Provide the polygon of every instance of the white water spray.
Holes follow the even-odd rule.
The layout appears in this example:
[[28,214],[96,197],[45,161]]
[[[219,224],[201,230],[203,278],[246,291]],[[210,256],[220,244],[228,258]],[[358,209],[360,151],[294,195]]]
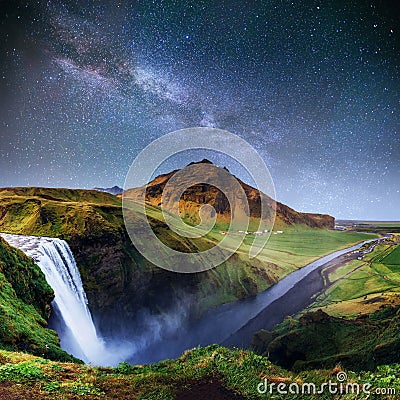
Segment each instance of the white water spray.
[[88,363],[96,365],[114,365],[120,357],[116,354],[111,354],[106,351],[104,343],[97,334],[88,305],[86,294],[83,287],[81,277],[72,253],[67,243],[63,240],[53,238],[16,235],[0,233],[0,234],[10,245],[20,249],[28,256],[34,259],[35,263],[40,267],[45,276],[48,283],[54,291],[55,295],[53,302],[58,309],[65,324],[70,332],[71,340],[73,341],[72,348],[67,350],[77,357]]

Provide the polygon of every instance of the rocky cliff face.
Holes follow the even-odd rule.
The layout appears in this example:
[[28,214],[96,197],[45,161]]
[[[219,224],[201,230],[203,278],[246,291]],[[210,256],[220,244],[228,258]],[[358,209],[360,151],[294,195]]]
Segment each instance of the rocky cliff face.
[[212,270],[194,274],[179,274],[155,267],[140,255],[132,245],[127,234],[87,240],[77,237],[70,238],[69,242],[82,275],[89,302],[96,324],[105,335],[128,335],[131,328],[142,324],[139,317],[144,312],[148,315],[168,314],[171,310],[178,309],[183,314],[193,317],[202,313],[206,308],[220,304],[222,293],[227,302],[252,296],[279,280],[279,268],[273,264],[245,258],[234,254],[229,260]]

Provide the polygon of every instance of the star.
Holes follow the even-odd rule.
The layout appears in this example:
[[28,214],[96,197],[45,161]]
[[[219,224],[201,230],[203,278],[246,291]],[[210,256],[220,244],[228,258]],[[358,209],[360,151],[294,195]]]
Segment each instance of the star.
[[[239,3],[182,4],[175,1],[142,3],[102,1],[76,6],[72,4],[41,1],[28,3],[16,1],[4,3],[0,26],[2,32],[0,75],[0,123],[0,186],[27,185],[93,188],[123,185],[125,176],[134,157],[151,141],[171,131],[194,126],[203,126],[224,129],[241,136],[254,146],[267,163],[275,183],[278,200],[300,211],[328,213],[343,219],[398,219],[400,203],[399,191],[400,147],[399,122],[400,64],[399,15],[395,5],[354,2],[317,4],[313,1],[283,3],[277,2],[258,4],[251,8]],[[182,167],[195,159],[209,158],[244,179],[248,179],[242,168],[221,154],[205,154],[195,151],[170,158],[161,169],[161,173]]]

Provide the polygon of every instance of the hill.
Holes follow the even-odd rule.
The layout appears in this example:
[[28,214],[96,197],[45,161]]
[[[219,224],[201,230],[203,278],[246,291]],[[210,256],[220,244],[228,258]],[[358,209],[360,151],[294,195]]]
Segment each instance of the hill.
[[123,227],[120,199],[112,195],[94,190],[41,188],[35,187],[0,188],[0,230],[12,233],[58,237],[68,239],[84,236],[89,240],[94,237],[102,236],[115,233]]
[[[281,228],[289,225],[300,224],[317,228],[333,228],[335,223],[333,217],[323,214],[302,213],[294,210],[286,205],[275,201],[266,195],[235,177],[245,192],[249,205],[250,217],[255,220],[259,220],[261,213],[261,204],[260,197],[264,197],[268,206],[267,215],[263,217],[268,218],[272,209],[276,208],[276,213],[275,228]],[[190,186],[186,189],[180,199],[175,199],[179,204],[180,214],[192,223],[199,223],[199,209],[204,204],[208,204],[213,206],[221,221],[230,219],[230,206],[227,198],[221,191],[211,184],[203,183]],[[138,188],[129,189],[124,192],[124,196],[133,200],[145,192],[145,199],[151,204],[155,206],[160,206],[162,201],[162,195],[167,183],[179,170],[174,170],[169,173],[158,176],[146,185]],[[213,164],[208,160],[204,159],[197,163],[190,163],[194,168],[182,178],[180,175],[180,182],[185,186],[183,179],[189,182],[194,178],[200,176],[204,182],[211,181],[216,178],[214,175],[218,174],[218,169],[222,172],[227,170],[222,168],[213,169],[209,172],[204,173],[204,168],[200,168],[202,164]],[[219,177],[220,181],[223,181],[224,177]],[[198,171],[195,166],[199,166]]]

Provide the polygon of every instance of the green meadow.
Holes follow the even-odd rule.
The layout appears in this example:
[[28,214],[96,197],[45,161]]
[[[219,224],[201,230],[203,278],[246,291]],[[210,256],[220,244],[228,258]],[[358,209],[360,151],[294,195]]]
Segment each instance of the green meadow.
[[[277,265],[283,274],[281,277],[317,259],[334,251],[349,247],[355,244],[369,239],[379,237],[375,234],[371,234],[352,232],[346,232],[324,229],[311,228],[304,225],[296,224],[296,225],[274,228],[265,246],[257,257],[260,261],[265,262],[273,263]],[[218,244],[225,236],[220,232],[228,230],[228,224],[217,221],[213,229],[204,237],[199,240],[193,240],[197,247],[198,252],[210,248]],[[146,213],[150,219],[151,225],[159,228],[157,232],[161,240],[166,241],[166,236],[171,235],[171,231],[165,226],[163,227],[159,225],[165,223],[161,210],[157,207],[149,205],[146,208]],[[245,236],[242,244],[236,252],[243,256],[248,255],[254,240],[255,236],[250,234]],[[247,230],[252,231],[257,230],[258,225],[252,220],[250,220],[250,227],[243,227],[243,230]],[[232,242],[236,243],[235,238],[235,234],[233,234]],[[278,229],[284,233],[277,234]],[[229,248],[229,241],[227,241],[227,248]],[[179,239],[178,234],[175,238]]]
[[368,254],[361,260],[351,260],[338,268],[328,275],[330,280],[333,284],[325,292],[320,295],[312,306],[313,309],[320,308],[332,315],[351,317],[364,313],[369,313],[384,305],[398,303],[400,292],[400,245],[390,244],[376,246],[372,252]]

